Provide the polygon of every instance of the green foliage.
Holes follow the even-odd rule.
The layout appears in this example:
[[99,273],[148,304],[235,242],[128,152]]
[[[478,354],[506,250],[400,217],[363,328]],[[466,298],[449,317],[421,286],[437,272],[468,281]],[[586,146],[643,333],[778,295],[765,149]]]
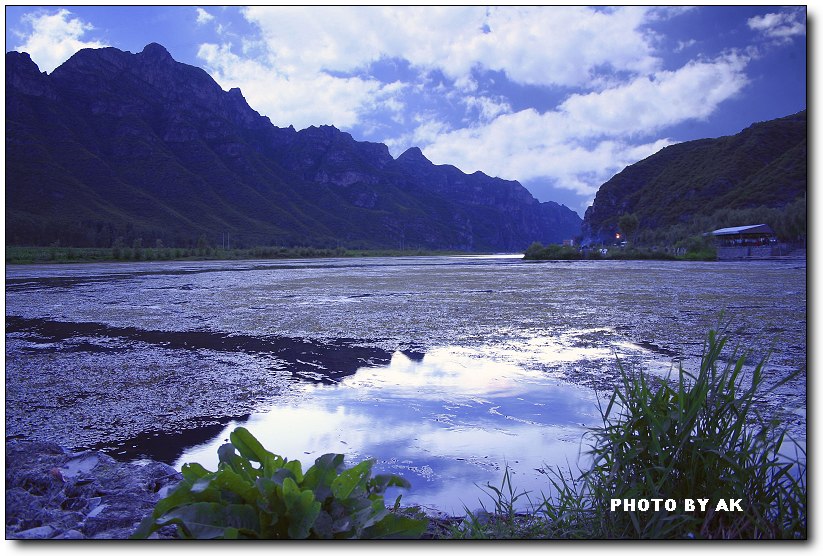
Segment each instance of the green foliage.
[[637,215],[633,213],[629,214],[625,214],[621,215],[618,221],[618,228],[625,239],[628,241],[633,238],[633,236],[639,227],[639,221]]
[[6,246],[6,264],[27,264],[48,262],[67,263],[143,260],[234,260],[320,258],[343,257],[378,257],[460,255],[466,253],[458,251],[439,251],[419,250],[411,251],[389,250],[350,250],[342,248],[322,248],[257,247],[245,249],[222,249],[207,247],[201,249],[185,249],[159,246],[153,249],[144,249],[134,250],[123,245],[122,238],[118,238],[112,248],[73,248],[54,246],[42,247]]
[[681,248],[686,250],[682,257],[686,260],[717,260],[717,251],[711,238],[703,235],[696,235],[685,239],[675,244],[675,248]]
[[678,258],[670,253],[663,251],[658,251],[647,249],[643,249],[635,247],[623,248],[609,249],[608,254],[599,258],[615,260],[674,260]]
[[529,260],[572,260],[581,259],[582,257],[576,248],[569,246],[563,246],[555,244],[551,244],[544,246],[538,242],[533,242],[526,250],[524,254],[524,259]]
[[[448,538],[457,539],[528,539],[545,537],[547,530],[539,508],[536,508],[529,498],[529,492],[516,489],[512,483],[508,465],[507,465],[499,488],[487,482],[483,490],[494,506],[487,508],[481,499],[481,510],[473,512],[465,508],[466,518],[457,524],[451,526],[448,531]],[[516,503],[522,499],[528,501],[533,511],[523,513],[516,510]]]
[[734,209],[730,208],[723,208],[706,215],[695,215],[688,222],[651,229],[645,228],[637,232],[636,243],[644,245],[672,245],[681,244],[707,232],[722,228],[754,224],[767,224],[773,229],[780,241],[791,243],[803,243],[807,236],[807,208],[806,197],[802,196],[782,207],[759,207]]
[[[763,390],[765,359],[755,366],[750,381],[744,380],[745,356],[724,358],[723,353],[727,339],[710,332],[699,371],[694,376],[681,367],[676,385],[663,381],[655,385],[643,374],[632,376],[621,367],[622,387],[616,389],[602,413],[603,427],[591,430],[593,465],[576,480],[555,469],[552,480],[557,496],[544,505],[555,536],[602,538],[806,538],[805,454],[790,460],[779,453],[786,439],[777,422],[762,418],[755,403],[798,374],[793,375]],[[702,512],[610,511],[610,499],[694,499],[709,496],[713,499],[742,499],[742,512],[715,512],[713,505]]]
[[618,228],[620,216],[626,212],[635,213],[642,224],[634,241],[647,245],[670,245],[689,236],[728,226],[768,223],[783,241],[798,241],[805,237],[805,209],[802,215],[795,204],[805,205],[807,186],[807,132],[806,111],[791,116],[755,124],[733,136],[689,141],[670,146],[624,169],[601,186],[585,223],[596,238],[610,238]]
[[[388,487],[410,488],[407,480],[395,475],[371,475],[373,460],[366,460],[349,469],[344,468],[344,456],[340,454],[326,454],[318,458],[313,466],[304,472],[300,461],[286,459],[267,451],[247,429],[240,427],[230,434],[230,441],[218,450],[219,462],[217,471],[211,472],[196,463],[186,464],[182,467],[183,480],[167,497],[159,501],[152,514],[143,520],[132,538],[143,539],[162,527],[175,524],[180,537],[199,539],[278,539],[419,538],[427,527],[426,521],[403,516],[386,508],[383,496]],[[399,496],[394,507],[399,507]]]

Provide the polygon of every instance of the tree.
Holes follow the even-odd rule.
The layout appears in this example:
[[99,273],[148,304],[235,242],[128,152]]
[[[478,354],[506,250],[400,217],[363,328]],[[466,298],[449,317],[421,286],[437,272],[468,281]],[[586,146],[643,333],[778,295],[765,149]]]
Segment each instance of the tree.
[[621,215],[618,221],[618,227],[622,236],[629,242],[630,238],[638,229],[639,225],[639,221],[637,217],[634,213],[626,214]]
[[123,236],[118,236],[114,241],[112,247],[112,257],[115,259],[120,259],[123,254],[123,249],[125,244]]

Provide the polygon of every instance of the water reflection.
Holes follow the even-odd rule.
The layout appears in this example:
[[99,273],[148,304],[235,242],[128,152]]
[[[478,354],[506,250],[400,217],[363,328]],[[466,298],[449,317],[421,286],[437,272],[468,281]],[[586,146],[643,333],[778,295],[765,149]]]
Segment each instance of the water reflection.
[[[310,466],[316,457],[328,452],[345,453],[349,464],[369,457],[378,460],[377,471],[401,474],[412,483],[412,489],[404,493],[404,503],[416,503],[451,513],[462,514],[465,506],[473,510],[484,495],[475,485],[498,484],[508,463],[517,488],[548,493],[548,482],[539,470],[545,465],[577,465],[584,425],[596,423],[597,411],[593,394],[586,389],[559,382],[538,371],[530,371],[516,365],[484,358],[480,352],[466,348],[434,349],[417,362],[397,351],[387,366],[365,367],[334,385],[297,383],[300,394],[249,418],[244,424],[270,450]],[[212,470],[217,466],[217,450],[237,424],[231,422],[214,440],[186,451],[174,465],[196,460]]]

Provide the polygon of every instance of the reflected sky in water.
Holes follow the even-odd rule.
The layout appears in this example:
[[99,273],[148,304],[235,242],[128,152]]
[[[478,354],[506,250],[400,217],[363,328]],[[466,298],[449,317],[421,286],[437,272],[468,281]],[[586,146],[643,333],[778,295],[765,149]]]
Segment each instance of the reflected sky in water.
[[[593,391],[560,382],[539,371],[531,371],[517,365],[483,357],[481,352],[465,348],[441,348],[430,351],[418,362],[397,351],[388,366],[367,367],[333,385],[297,383],[298,394],[253,416],[244,425],[271,451],[292,459],[300,459],[306,469],[319,456],[328,452],[344,453],[349,466],[365,458],[377,459],[376,472],[393,472],[408,478],[413,489],[403,492],[403,504],[413,503],[454,514],[464,514],[464,507],[474,510],[490,500],[477,485],[500,484],[506,464],[510,467],[515,488],[535,492],[534,500],[540,500],[539,492],[549,493],[549,480],[539,471],[546,465],[577,466],[585,427],[596,424],[599,416]],[[237,424],[231,423],[209,443],[188,449],[174,465],[197,460],[211,470],[217,467],[217,450]]]

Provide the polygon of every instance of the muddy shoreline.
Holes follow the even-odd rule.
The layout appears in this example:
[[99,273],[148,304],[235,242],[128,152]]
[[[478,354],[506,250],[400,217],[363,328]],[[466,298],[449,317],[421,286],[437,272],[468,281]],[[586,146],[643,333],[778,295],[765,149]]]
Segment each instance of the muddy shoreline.
[[[794,369],[806,367],[806,286],[804,261],[732,263],[584,262],[530,265],[512,259],[436,257],[424,260],[321,261],[270,263],[205,263],[109,265],[62,265],[58,268],[7,268],[6,309],[6,438],[56,442],[71,449],[99,449],[122,461],[151,460],[173,463],[187,446],[201,444],[231,422],[242,423],[268,406],[302,405],[306,384],[332,386],[356,376],[361,369],[385,370],[397,351],[422,364],[437,350],[471,350],[479,359],[517,367],[600,392],[608,391],[618,378],[616,360],[654,373],[665,372],[677,364],[692,365],[699,359],[706,333],[723,315],[733,343],[754,351],[752,362],[773,346],[766,381],[776,381]],[[806,374],[763,403],[805,441]]]

